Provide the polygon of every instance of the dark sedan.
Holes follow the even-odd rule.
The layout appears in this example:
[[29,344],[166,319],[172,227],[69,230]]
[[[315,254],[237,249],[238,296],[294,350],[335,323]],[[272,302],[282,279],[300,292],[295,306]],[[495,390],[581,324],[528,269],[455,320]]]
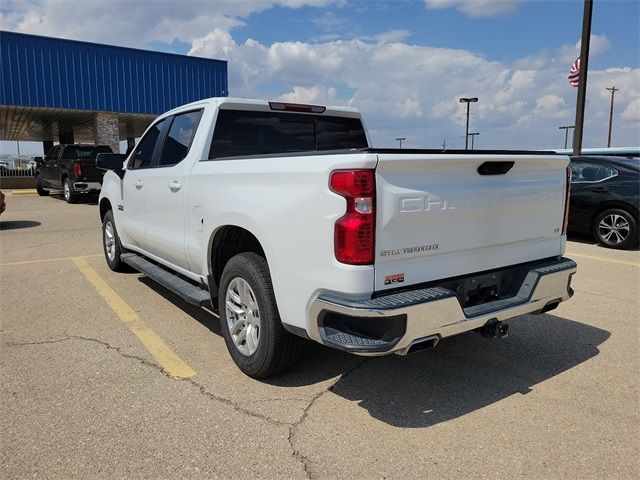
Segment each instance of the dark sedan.
[[640,201],[640,159],[636,158],[593,156],[571,157],[572,180],[571,185],[569,220],[569,231],[591,233],[599,243],[607,247],[623,249],[632,247],[638,244],[638,232]]

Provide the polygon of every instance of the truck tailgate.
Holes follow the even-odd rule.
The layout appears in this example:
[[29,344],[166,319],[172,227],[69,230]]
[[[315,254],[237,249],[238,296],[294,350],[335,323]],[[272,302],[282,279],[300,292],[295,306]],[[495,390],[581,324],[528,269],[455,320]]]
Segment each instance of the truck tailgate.
[[[406,286],[488,270],[563,254],[564,242],[562,231],[568,157],[553,155],[511,155],[386,153],[380,154],[376,171],[377,199],[375,291]],[[508,168],[511,161],[514,165],[502,174],[502,167]],[[484,174],[478,173],[482,164]]]
[[82,170],[82,174],[80,178],[87,181],[99,181],[101,182],[105,172],[96,168],[95,163],[95,157],[93,158],[81,158],[74,160],[81,164]]

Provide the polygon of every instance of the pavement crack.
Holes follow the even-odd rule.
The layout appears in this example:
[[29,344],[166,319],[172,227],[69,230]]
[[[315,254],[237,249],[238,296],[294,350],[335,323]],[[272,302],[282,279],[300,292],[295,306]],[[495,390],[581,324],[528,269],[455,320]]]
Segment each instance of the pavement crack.
[[116,351],[121,356],[128,359],[136,360],[143,364],[159,371],[169,378],[172,378],[162,367],[141,357],[123,352],[121,348],[114,346],[107,342],[99,339],[75,335],[69,335],[65,333],[65,337],[60,339],[40,341],[7,343],[6,345],[12,347],[52,344],[59,343],[71,340],[77,340],[97,343],[103,346],[107,349]]
[[161,366],[146,359],[138,356],[126,353],[122,351],[121,347],[116,347],[105,341],[99,339],[75,335],[68,336],[69,339],[73,339],[97,343],[103,346],[109,350],[114,350],[121,356],[125,358],[139,361],[143,365],[153,368],[161,372],[162,374],[171,379],[172,378]]
[[296,422],[290,426],[287,440],[292,451],[292,456],[300,462],[308,479],[314,479],[315,475],[309,458],[301,453],[295,445],[298,441],[297,434],[298,430],[308,417],[309,413],[311,409],[319,399],[327,393],[333,391],[337,385],[371,359],[367,357],[363,359],[351,368],[340,375],[340,377],[328,387],[314,395],[303,411],[301,418]]
[[23,346],[38,345],[51,344],[58,343],[70,340],[72,339],[68,337],[64,338],[55,340],[35,341],[29,342],[9,342],[5,344],[6,346],[11,347],[18,347]]
[[602,297],[610,299],[614,299],[620,301],[624,303],[628,303],[634,305],[638,303],[632,300],[620,298],[621,297],[614,296],[607,294],[600,294],[586,291],[577,289],[574,289],[575,292],[577,292],[588,295],[593,296]]
[[241,405],[247,402],[235,402],[227,398],[219,396],[208,390],[205,386],[190,378],[180,379],[178,381],[186,382],[197,388],[200,392],[202,394],[209,398],[222,403],[232,408],[238,412],[267,422],[274,425],[290,427],[290,423],[275,420],[267,416],[253,411],[247,408],[242,407]]

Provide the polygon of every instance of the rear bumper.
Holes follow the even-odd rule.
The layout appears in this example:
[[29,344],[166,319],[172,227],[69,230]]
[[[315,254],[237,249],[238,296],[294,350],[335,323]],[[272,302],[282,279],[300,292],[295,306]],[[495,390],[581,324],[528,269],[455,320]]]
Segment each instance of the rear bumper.
[[81,193],[98,192],[101,190],[102,186],[100,182],[75,181],[73,184],[74,191],[77,193]]
[[338,294],[328,293],[320,294],[312,303],[309,314],[310,336],[323,344],[361,355],[382,355],[390,353],[407,353],[411,345],[430,337],[435,343],[440,339],[479,328],[490,322],[501,321],[527,313],[540,313],[553,309],[561,302],[569,299],[573,294],[570,284],[571,278],[578,268],[573,260],[562,258],[543,262],[536,262],[526,266],[526,276],[515,296],[470,307],[463,308],[453,291],[437,286],[400,292],[371,299],[357,300],[342,297]]

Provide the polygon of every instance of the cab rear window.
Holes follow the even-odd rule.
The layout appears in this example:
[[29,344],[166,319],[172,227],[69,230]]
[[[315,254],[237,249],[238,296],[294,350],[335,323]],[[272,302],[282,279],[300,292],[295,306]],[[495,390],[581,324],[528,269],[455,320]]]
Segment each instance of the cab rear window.
[[64,148],[63,157],[65,159],[95,159],[98,153],[112,153],[111,147],[106,146],[69,146]]
[[209,154],[209,159],[244,156],[333,150],[363,148],[368,147],[365,133],[360,119],[330,116],[279,112],[267,112],[220,110],[214,132]]

